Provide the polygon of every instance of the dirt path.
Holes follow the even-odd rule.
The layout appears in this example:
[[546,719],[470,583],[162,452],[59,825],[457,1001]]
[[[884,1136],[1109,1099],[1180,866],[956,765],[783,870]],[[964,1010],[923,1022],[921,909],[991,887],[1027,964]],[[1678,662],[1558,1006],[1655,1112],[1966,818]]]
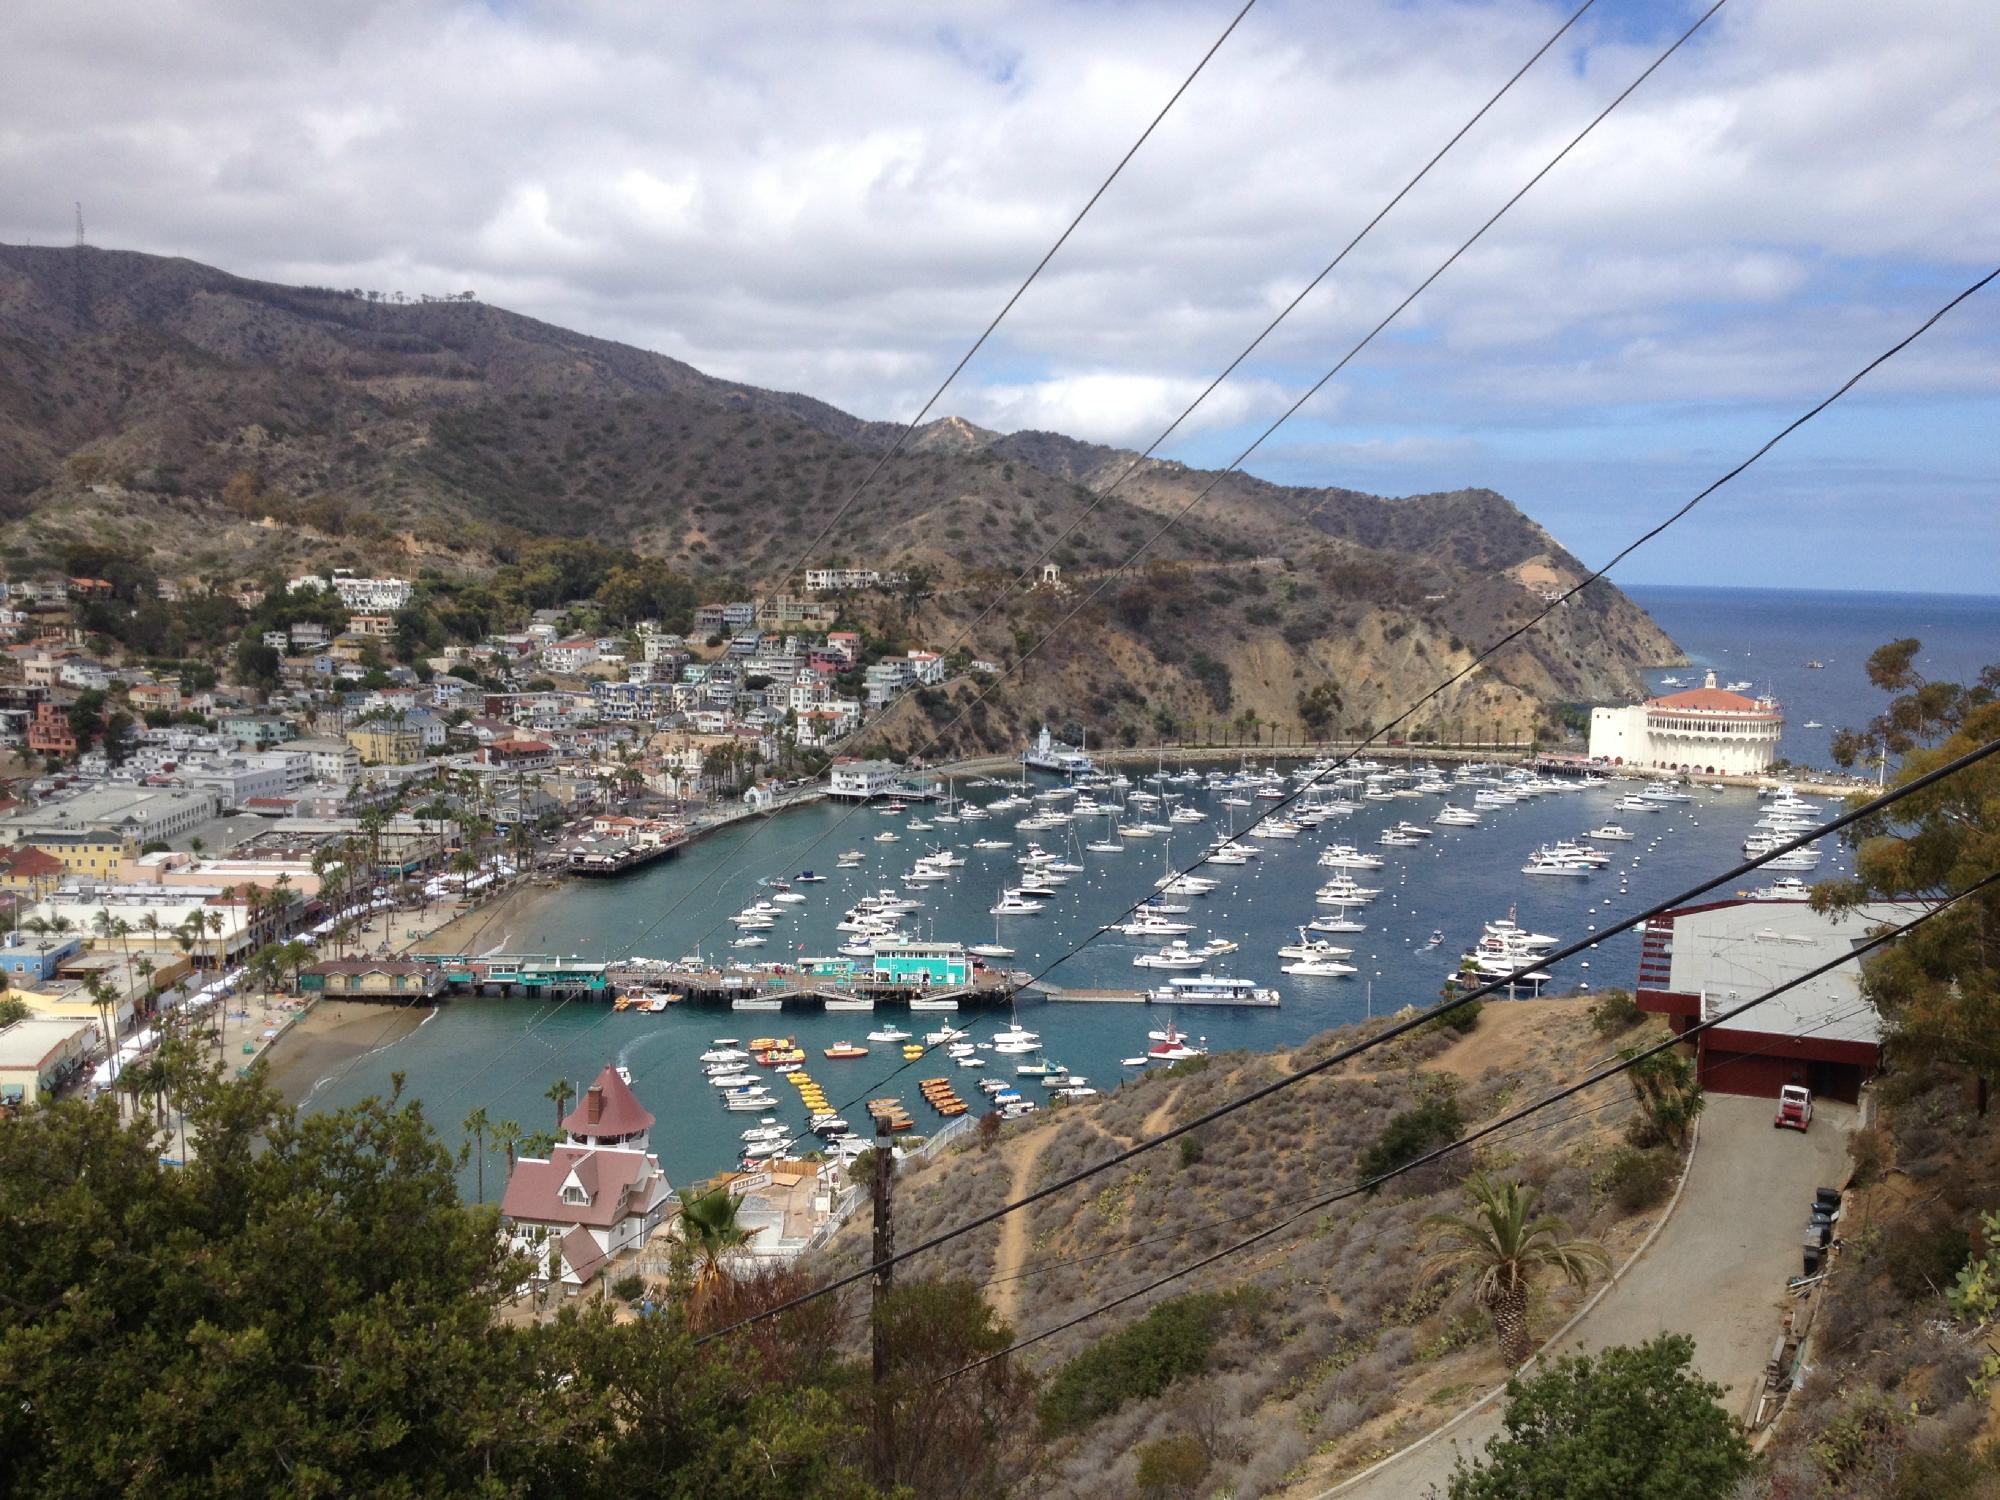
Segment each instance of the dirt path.
[[1180,1096],[1181,1088],[1177,1084],[1159,1104],[1141,1122],[1141,1135],[1145,1138],[1154,1137],[1171,1126],[1174,1110]]
[[[1024,1263],[1030,1243],[1030,1223],[1032,1211],[1023,1209],[1010,1214],[1002,1221],[995,1257],[994,1301],[1000,1318],[1011,1323],[1015,1316],[1019,1279],[1013,1279]],[[1042,1154],[1058,1132],[1054,1129],[1044,1128],[1028,1132],[1009,1147],[1013,1154],[1012,1171],[1008,1191],[1009,1201],[1020,1198],[1030,1190],[1035,1169]]]

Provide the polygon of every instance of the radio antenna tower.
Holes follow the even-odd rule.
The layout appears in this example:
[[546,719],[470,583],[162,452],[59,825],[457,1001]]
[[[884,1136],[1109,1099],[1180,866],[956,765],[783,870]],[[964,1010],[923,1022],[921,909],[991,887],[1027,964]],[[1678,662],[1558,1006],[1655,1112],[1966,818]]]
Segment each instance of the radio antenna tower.
[[85,227],[80,202],[76,202],[75,207],[75,244],[77,248],[81,248],[86,244]]

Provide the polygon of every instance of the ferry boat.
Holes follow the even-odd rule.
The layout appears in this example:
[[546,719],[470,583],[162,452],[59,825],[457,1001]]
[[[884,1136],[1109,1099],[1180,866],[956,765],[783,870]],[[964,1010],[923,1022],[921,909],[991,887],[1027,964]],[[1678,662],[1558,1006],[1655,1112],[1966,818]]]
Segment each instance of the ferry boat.
[[1198,975],[1175,975],[1164,985],[1149,992],[1149,997],[1154,1003],[1249,1007],[1278,1007],[1282,999],[1276,990],[1257,986],[1252,980],[1203,973]]

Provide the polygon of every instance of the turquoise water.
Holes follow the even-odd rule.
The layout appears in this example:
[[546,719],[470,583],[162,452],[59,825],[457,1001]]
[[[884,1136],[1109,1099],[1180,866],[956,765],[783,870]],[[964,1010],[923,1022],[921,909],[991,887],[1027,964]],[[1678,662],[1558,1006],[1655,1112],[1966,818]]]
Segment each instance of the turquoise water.
[[[1281,989],[1278,1011],[1186,1010],[1180,1021],[1214,1048],[1278,1048],[1373,1012],[1434,1000],[1457,954],[1516,903],[1523,925],[1570,941],[1733,863],[1756,808],[1751,793],[1707,791],[1668,812],[1613,814],[1624,784],[1494,809],[1477,829],[1438,828],[1421,848],[1377,849],[1375,834],[1401,818],[1428,825],[1444,798],[1368,804],[1291,842],[1270,842],[1250,866],[1204,868],[1222,887],[1189,901],[1194,942],[1225,935],[1242,948],[1213,967]],[[454,1148],[472,1106],[539,1130],[554,1119],[545,1091],[559,1077],[585,1081],[608,1061],[629,1067],[637,1093],[662,1119],[653,1139],[671,1180],[680,1183],[731,1165],[747,1116],[725,1113],[702,1081],[696,1056],[714,1037],[793,1033],[810,1051],[809,1068],[837,1105],[886,1092],[906,1098],[921,1127],[931,1122],[914,1089],[915,1077],[949,1071],[969,1101],[978,1075],[935,1058],[886,1082],[902,1061],[894,1046],[876,1045],[865,1060],[829,1062],[818,1049],[893,1021],[919,1033],[949,1015],[758,1013],[681,1009],[659,1015],[616,1013],[603,1004],[461,998],[409,1037],[323,1083],[308,1107],[328,1107],[384,1090],[399,1069]],[[727,957],[728,917],[761,894],[758,881],[814,868],[828,876],[749,959],[835,952],[838,915],[858,896],[896,881],[926,844],[1011,836],[1012,814],[878,845],[872,836],[902,822],[869,810],[817,805],[720,832],[672,860],[617,881],[569,886],[525,927],[484,933],[476,946],[614,959],[634,954],[673,958],[694,948]],[[1876,710],[1860,664],[1881,641],[1912,633],[1926,639],[1924,669],[1936,676],[1966,675],[2000,656],[2000,600],[1646,588],[1633,591],[1698,662],[1778,693],[1791,718],[1783,748],[1797,760],[1824,761],[1824,733],[1800,728],[1806,718],[1856,724]],[[1039,971],[1147,891],[1167,860],[1166,840],[1129,841],[1122,855],[1076,854],[1086,867],[1040,917],[1005,919],[1013,965]],[[1384,892],[1364,913],[1368,932],[1332,940],[1356,948],[1352,979],[1283,977],[1275,949],[1313,914],[1319,849],[1337,840],[1384,854],[1388,867],[1359,877]],[[1157,1007],[1022,1002],[1021,1021],[1042,1033],[1047,1054],[1108,1089],[1164,1016]],[[949,883],[916,893],[931,904],[905,930],[975,943],[994,939],[987,908],[1015,868],[1011,851],[960,850],[969,863]],[[1584,882],[1525,877],[1520,866],[1538,843],[1578,835],[1616,816],[1641,837],[1608,847],[1613,865]],[[1131,966],[1143,943],[1106,934],[1047,976],[1067,987],[1137,988],[1164,976]],[[1630,985],[1638,941],[1628,933],[1557,969],[1558,984]],[[1233,811],[1204,791],[1190,798],[1212,818],[1173,840],[1174,860],[1185,865]],[[835,870],[836,854],[851,847],[866,851],[862,870]],[[1447,938],[1435,951],[1421,948],[1434,928]],[[988,1033],[1005,1018],[984,1017],[974,1033]],[[1233,812],[1240,823],[1268,804]]]

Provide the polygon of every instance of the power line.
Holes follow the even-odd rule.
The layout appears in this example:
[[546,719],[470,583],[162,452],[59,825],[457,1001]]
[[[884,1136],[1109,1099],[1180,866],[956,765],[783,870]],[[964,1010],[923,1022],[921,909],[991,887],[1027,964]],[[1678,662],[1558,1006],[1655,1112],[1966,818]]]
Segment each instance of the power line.
[[1002,590],[944,649],[944,655],[968,639],[1016,588],[1033,577],[1039,565],[1144,464],[1343,262],[1586,13],[1597,0],[1584,0],[1446,141],[1232,359],[1108,484],[1093,492],[1092,502],[1032,559],[1007,590]]
[[937,403],[1107,191],[1253,7],[1257,0],[1246,0],[1240,8],[1115,166],[962,356],[917,413],[800,553],[798,560],[780,576],[775,588],[781,589],[843,517],[891,458],[898,454]]
[[1378,1187],[1383,1183],[1435,1161],[1474,1142],[1680,1044],[1689,1037],[1721,1025],[1786,992],[1880,948],[2000,880],[2000,871],[1994,871],[1909,921],[1873,937],[1762,994],[1642,1050],[1632,1056],[1439,1147],[1399,1167],[1323,1197],[1296,1214],[1077,1315],[939,1377],[940,1384],[1072,1328],[1252,1246],[1332,1204]]
[[[1272,1204],[1243,1212],[1179,1226],[1173,1230],[1147,1236],[1106,1249],[1028,1263],[1010,1275],[988,1278],[981,1286],[999,1285],[1060,1269],[1128,1253],[1147,1245],[1181,1238],[1190,1233],[1225,1227],[1295,1206],[1299,1199],[1290,1204]],[[1632,1100],[1615,1096],[1532,1124],[1511,1139],[1517,1139],[1617,1107],[1637,1108]],[[1833,1013],[1820,1022],[1795,1034],[1799,1037],[1811,1036],[1870,1012],[1873,1007],[1865,1001],[1849,1009]],[[1774,1045],[1731,1054],[1732,1060],[1773,1055],[1781,1049]]]
[[[1545,603],[1542,609],[1483,649],[1465,667],[1447,677],[1397,715],[1287,795],[1264,808],[1241,832],[1247,835],[1337,771],[1352,763],[1362,750],[1413,717],[1424,705],[1479,668],[1486,660],[1544,622],[1556,610],[1642,546],[1685,517],[1707,497],[1736,478],[1770,452],[1782,440],[1824,412],[1873,371],[1911,345],[1952,310],[2000,276],[1999,266],[1958,292],[1909,333],[1867,362],[1832,392],[1784,426],[1757,449],[1618,552],[1609,561]],[[1118,922],[1138,910],[1147,898],[1142,897],[1037,970],[1019,989],[1032,988]],[[906,1060],[840,1108],[842,1112],[926,1058],[932,1048],[915,1058]],[[1190,874],[1206,861],[1199,859],[1171,873],[1173,878]],[[1171,526],[1201,499],[1200,495],[1166,524]],[[831,828],[814,841],[812,848],[831,834]],[[1828,830],[1845,824],[1836,821]],[[1035,649],[1052,637],[1054,630]]]
[[[1508,975],[1475,986],[1463,994],[1393,1023],[1379,1032],[1154,1135],[1051,1183],[898,1252],[896,1259],[908,1259],[1065,1190],[1250,1105],[1306,1081],[1474,1001],[1511,987],[1534,969],[1576,956],[1606,937],[1659,917],[1784,855],[1852,825],[2000,752],[2000,738],[1995,738],[1895,789],[1846,811],[1816,829],[1807,831],[1577,942],[1558,949]],[[873,1273],[872,1265],[706,1336],[710,1339],[762,1320]]]
[[[918,753],[925,754],[940,743],[1001,685],[1053,639],[1153,545],[1207,497],[1225,479],[1253,454],[1286,422],[1385,330],[1420,296],[1585,139],[1655,71],[1683,45],[1719,10],[1726,0],[1714,0],[1713,4],[1617,95],[1538,171],[1496,210],[1465,240],[1339,359],[1334,365],[1300,396],[1224,469],[1219,471],[1199,493],[1142,542],[1117,567],[1112,570],[1044,636],[1023,652],[943,728],[934,733]],[[801,853],[808,853],[829,838],[854,815],[851,811],[805,846]],[[658,927],[691,896],[690,892],[661,913],[641,934],[642,938]],[[1408,192],[1459,137],[1455,137],[1426,165],[1397,198]],[[1349,250],[1392,208],[1397,200],[1392,200],[1349,245]],[[1232,371],[1270,331],[1268,327],[1228,368]],[[1560,31],[1515,75],[1516,79],[1561,35]],[[1321,275],[1321,280],[1348,252],[1344,249]],[[723,924],[717,923],[702,936],[704,941]],[[1463,135],[1478,118],[1477,113],[1458,134]],[[1479,113],[1483,114],[1501,96],[1497,94]],[[1311,285],[1294,300],[1293,306],[1311,290]],[[1213,389],[1230,371],[1225,371],[1209,389]],[[874,721],[878,723],[889,713],[886,708]],[[1573,15],[1563,30],[1577,18]],[[1185,419],[1186,412],[1174,425]],[[1448,687],[1455,678],[1442,685]],[[1428,700],[1426,696],[1416,707]],[[1484,659],[1484,654],[1473,663]],[[1507,88],[1513,86],[1510,78]]]

